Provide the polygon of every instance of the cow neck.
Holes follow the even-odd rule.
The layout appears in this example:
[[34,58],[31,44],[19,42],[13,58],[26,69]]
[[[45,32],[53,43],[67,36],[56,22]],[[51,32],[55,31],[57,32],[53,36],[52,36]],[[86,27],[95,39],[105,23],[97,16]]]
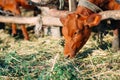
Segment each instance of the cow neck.
[[104,11],[102,9],[94,4],[87,0],[79,0],[78,6],[82,6],[87,8],[96,13]]

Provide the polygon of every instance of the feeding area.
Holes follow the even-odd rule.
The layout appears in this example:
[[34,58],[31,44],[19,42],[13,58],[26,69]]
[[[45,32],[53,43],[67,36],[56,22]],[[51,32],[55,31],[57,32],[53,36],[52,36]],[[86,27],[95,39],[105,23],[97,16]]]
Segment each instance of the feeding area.
[[[112,42],[114,39],[113,37],[114,35],[112,31],[114,30],[107,30],[103,37],[102,44],[99,40],[98,33],[92,31],[92,32],[88,40],[84,46],[78,51],[76,56],[73,58],[67,58],[64,55],[65,38],[62,33],[62,30],[63,26],[59,19],[61,16],[65,16],[70,13],[72,13],[74,9],[77,9],[75,7],[78,2],[73,2],[79,0],[42,0],[29,0],[32,1],[38,1],[33,3],[36,5],[41,9],[41,13],[37,16],[33,16],[34,13],[33,10],[29,10],[21,8],[20,8],[22,16],[13,16],[15,15],[10,16],[6,16],[0,15],[0,27],[1,25],[0,34],[0,80],[119,80],[120,78],[120,50],[117,51],[112,49]],[[103,16],[102,19],[104,20],[108,18],[112,18],[118,20],[120,19],[119,10],[115,10],[115,11],[102,12],[98,13]],[[29,40],[26,40],[24,35],[20,26],[21,24],[25,24],[29,36]],[[17,35],[13,36],[12,34],[12,30],[11,23],[16,23],[17,25]],[[59,1],[64,1],[64,6],[62,2]],[[2,13],[9,14],[9,12],[5,13],[5,12]],[[41,5],[37,4],[41,2]]]

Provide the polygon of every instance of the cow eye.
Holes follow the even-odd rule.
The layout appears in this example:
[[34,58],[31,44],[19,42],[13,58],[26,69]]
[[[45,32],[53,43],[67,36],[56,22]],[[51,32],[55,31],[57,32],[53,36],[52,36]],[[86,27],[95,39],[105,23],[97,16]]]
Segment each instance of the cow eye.
[[74,33],[75,35],[80,33],[80,30],[78,30]]

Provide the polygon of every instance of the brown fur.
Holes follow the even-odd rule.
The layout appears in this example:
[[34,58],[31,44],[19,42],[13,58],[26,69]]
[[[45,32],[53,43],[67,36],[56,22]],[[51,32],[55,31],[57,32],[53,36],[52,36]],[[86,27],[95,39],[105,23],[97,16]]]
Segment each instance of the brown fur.
[[[82,6],[78,6],[75,12],[71,14],[68,14],[67,17],[63,18],[60,19],[63,24],[62,32],[64,37],[65,37],[65,44],[64,51],[64,55],[68,57],[73,58],[80,49],[82,48],[89,38],[91,31],[91,27],[98,25],[100,22],[101,16],[97,14],[96,14],[90,10]],[[120,5],[114,0],[88,0],[91,2],[95,4],[99,7],[104,10],[118,10],[120,9]],[[118,36],[118,28],[120,28],[119,25],[118,25],[116,30],[114,31],[114,35]],[[117,24],[120,24],[118,23],[120,22],[116,23]],[[119,42],[118,43],[119,45]]]
[[[0,0],[0,8],[1,8],[5,11],[9,11],[15,15],[16,16],[20,16],[21,12],[20,10],[20,6],[21,6],[26,9],[29,9],[34,10],[35,6],[33,6],[29,5],[27,0]],[[21,24],[21,29],[25,39],[28,40],[29,40],[29,37],[26,29],[24,24]],[[16,25],[14,24],[12,24],[12,35],[16,35],[17,34],[16,29]]]

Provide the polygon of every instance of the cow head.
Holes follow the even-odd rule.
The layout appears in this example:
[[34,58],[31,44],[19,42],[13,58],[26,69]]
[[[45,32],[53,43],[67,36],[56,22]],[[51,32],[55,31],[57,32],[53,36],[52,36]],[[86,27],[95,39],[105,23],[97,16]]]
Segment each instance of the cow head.
[[76,54],[83,46],[87,41],[90,35],[91,31],[91,27],[94,26],[98,25],[100,21],[101,17],[101,16],[97,14],[93,14],[89,16],[84,16],[79,14],[73,13],[72,14],[68,14],[66,17],[62,18],[60,18],[60,20],[62,23],[63,24],[62,33],[65,39],[64,54],[67,58],[68,57],[73,58]]

